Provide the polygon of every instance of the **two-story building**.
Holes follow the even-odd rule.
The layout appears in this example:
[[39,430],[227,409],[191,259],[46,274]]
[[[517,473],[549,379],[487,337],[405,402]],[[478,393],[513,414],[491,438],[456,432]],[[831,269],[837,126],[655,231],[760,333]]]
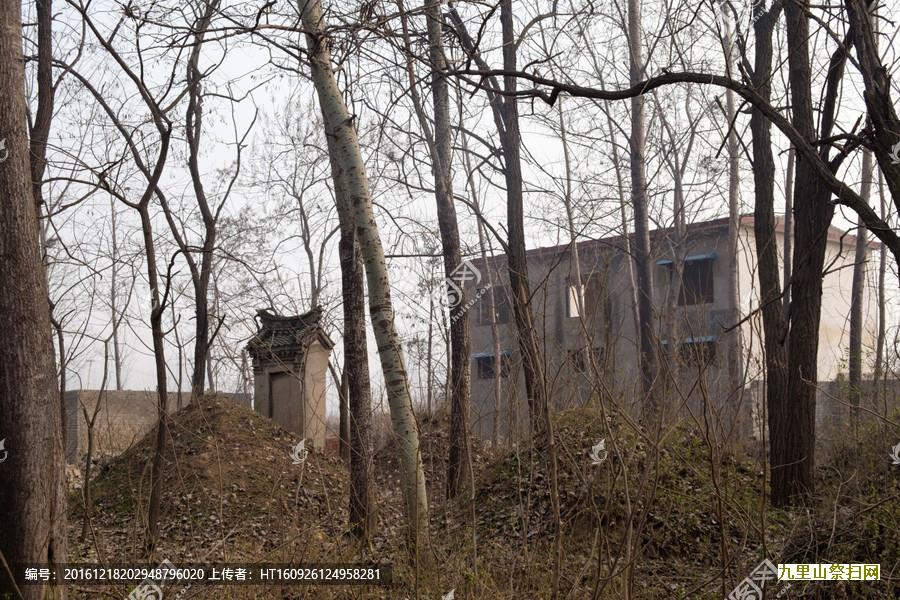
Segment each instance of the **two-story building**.
[[[689,225],[680,243],[669,228],[650,231],[654,286],[653,301],[660,371],[656,385],[669,411],[693,420],[710,419],[726,434],[758,435],[764,422],[760,398],[763,377],[762,330],[753,218],[745,215],[739,222],[736,253],[730,248],[727,218]],[[627,240],[621,236],[579,242],[574,253],[570,244],[527,251],[534,319],[543,350],[550,398],[557,409],[578,405],[592,398],[616,403],[636,413],[640,405],[641,392],[632,261]],[[472,346],[472,429],[482,437],[521,435],[527,428],[528,406],[512,309],[509,300],[506,256],[497,256],[471,261],[481,280],[469,283],[468,298],[477,298],[469,311]],[[818,366],[819,381],[832,381],[846,368],[851,290],[855,237],[834,227],[829,231],[823,289]],[[867,291],[864,306],[863,356],[871,355],[876,326],[875,296]],[[778,222],[779,257],[783,255],[784,227]],[[869,248],[876,252],[881,246],[870,241]],[[864,359],[864,372],[872,362]]]

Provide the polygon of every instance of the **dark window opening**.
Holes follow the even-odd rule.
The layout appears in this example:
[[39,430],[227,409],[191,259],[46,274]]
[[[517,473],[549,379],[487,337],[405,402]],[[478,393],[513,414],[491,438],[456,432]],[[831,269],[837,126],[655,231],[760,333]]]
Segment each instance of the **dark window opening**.
[[[479,379],[494,379],[496,376],[496,362],[494,354],[485,356],[476,356],[477,375]],[[510,367],[510,355],[507,351],[501,354],[500,367],[500,376],[504,378],[509,377]]]
[[712,303],[714,299],[713,270],[713,259],[706,259],[685,261],[683,269],[682,283],[678,302],[680,306]]
[[495,314],[492,319],[491,311],[490,290],[482,288],[477,292],[481,295],[478,302],[477,319],[478,325],[489,325],[495,322],[498,324],[504,324],[510,322],[511,310],[508,297],[506,290],[499,288],[493,288]]

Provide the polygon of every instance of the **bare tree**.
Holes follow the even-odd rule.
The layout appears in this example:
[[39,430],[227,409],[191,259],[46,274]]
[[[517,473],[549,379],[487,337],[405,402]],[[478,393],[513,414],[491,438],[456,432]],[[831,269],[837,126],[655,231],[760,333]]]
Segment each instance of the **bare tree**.
[[408,523],[408,537],[414,557],[428,536],[428,503],[417,429],[400,339],[395,326],[389,279],[380,235],[374,215],[365,165],[361,155],[356,129],[331,67],[330,43],[320,2],[316,0],[301,0],[298,6],[305,33],[313,82],[316,88],[322,113],[334,180],[336,200],[341,223],[352,224],[358,239],[368,283],[370,316],[378,347],[401,465],[401,479]]
[[[849,394],[849,402],[851,406],[851,417],[854,427],[858,426],[861,391],[862,369],[863,314],[868,254],[868,240],[865,225],[859,220],[857,228],[857,234],[854,252],[854,261],[852,279],[849,333],[848,372]],[[860,196],[867,201],[871,199],[872,179],[874,175],[872,153],[864,149],[861,170],[862,179]]]
[[[19,586],[9,566],[25,563],[47,563],[55,565],[67,559],[63,424],[59,400],[51,332],[48,286],[39,253],[38,222],[30,157],[21,32],[21,4],[14,1],[0,6],[0,133],[0,192],[5,200],[0,205],[0,320],[5,341],[0,347],[0,427],[5,439],[4,461],[0,474],[0,594],[28,599],[65,597],[65,586],[41,585]],[[41,13],[49,19],[50,5],[41,2]]]
[[442,39],[444,24],[440,1],[424,0],[423,10],[425,18],[428,43],[428,63],[431,70],[431,85],[434,129],[429,124],[423,102],[417,88],[408,23],[402,0],[398,0],[406,55],[406,68],[415,112],[430,155],[434,177],[439,230],[442,244],[442,252],[450,318],[450,398],[451,420],[449,436],[449,454],[447,466],[446,495],[452,498],[458,493],[464,471],[463,466],[468,459],[469,437],[468,425],[470,372],[469,361],[470,348],[465,293],[462,287],[451,284],[453,275],[462,265],[459,230],[454,201],[451,163],[452,157],[452,141],[449,87],[445,73],[447,62]]
[[[629,140],[631,184],[631,202],[634,220],[634,243],[633,247],[636,281],[639,322],[639,354],[642,388],[645,406],[651,411],[659,410],[652,388],[656,377],[656,347],[652,301],[653,295],[653,281],[650,263],[650,249],[645,156],[644,96],[636,95],[631,98],[631,128]],[[629,60],[629,82],[635,86],[644,76],[644,64],[642,54],[640,0],[628,0],[628,14],[627,29]]]

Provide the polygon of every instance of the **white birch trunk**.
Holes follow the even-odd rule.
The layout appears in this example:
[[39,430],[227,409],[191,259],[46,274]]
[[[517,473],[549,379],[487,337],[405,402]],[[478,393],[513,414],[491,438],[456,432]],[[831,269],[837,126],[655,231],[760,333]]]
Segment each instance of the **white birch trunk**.
[[417,422],[414,415],[406,370],[402,354],[402,345],[395,326],[388,273],[378,227],[374,215],[367,176],[354,123],[342,96],[330,64],[330,50],[319,0],[300,0],[298,6],[305,31],[313,80],[319,100],[327,137],[333,176],[341,179],[346,188],[349,211],[344,211],[340,218],[352,217],[359,237],[369,293],[369,311],[378,348],[401,466],[401,478],[409,528],[409,540],[414,548],[427,539],[428,509],[425,482],[419,446]]

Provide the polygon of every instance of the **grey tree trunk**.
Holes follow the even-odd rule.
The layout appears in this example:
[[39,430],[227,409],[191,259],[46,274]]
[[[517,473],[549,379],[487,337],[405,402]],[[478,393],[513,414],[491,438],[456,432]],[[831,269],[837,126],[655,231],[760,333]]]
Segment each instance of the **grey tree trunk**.
[[339,216],[345,223],[352,217],[364,264],[369,293],[369,311],[378,348],[390,408],[392,424],[401,463],[401,479],[408,523],[408,539],[414,553],[428,537],[428,504],[417,429],[402,352],[402,344],[395,326],[389,278],[382,244],[373,209],[365,167],[352,117],[349,113],[331,67],[329,43],[320,2],[316,0],[300,0],[298,7],[306,36],[313,82],[316,89],[324,122],[336,192],[343,187],[348,201],[338,201]]
[[[500,7],[503,39],[503,68],[509,75],[504,76],[502,90],[496,78],[488,76],[486,88],[504,159],[504,181],[506,185],[508,238],[506,245],[510,288],[509,292],[521,356],[529,414],[529,424],[531,432],[542,428],[544,407],[550,405],[547,396],[543,354],[537,338],[531,303],[530,283],[528,279],[524,230],[523,189],[518,109],[515,96],[517,81],[513,73],[516,69],[516,46],[511,2],[503,0]],[[457,11],[452,7],[449,13],[464,48],[482,70],[489,70]]]
[[[878,307],[878,326],[876,342],[876,352],[873,378],[876,383],[884,376],[884,354],[886,331],[886,306],[885,285],[887,266],[887,251],[882,249],[879,253],[878,289],[877,293]],[[880,212],[881,218],[887,220],[886,204],[883,175],[879,170],[878,177]]]
[[[754,230],[758,267],[760,305],[764,334],[764,350],[766,373],[766,386],[765,393],[770,445],[770,464],[780,464],[781,445],[774,440],[783,440],[787,433],[782,416],[785,410],[787,383],[787,359],[785,339],[787,335],[787,324],[782,302],[775,228],[774,195],[775,165],[773,155],[770,123],[758,108],[752,106],[750,123],[754,166],[753,172],[755,193]],[[758,6],[754,8],[754,39],[755,51],[753,84],[757,92],[767,101],[771,95],[771,76],[773,61],[773,31],[781,10],[765,11]]]
[[115,197],[110,197],[111,221],[111,268],[110,291],[110,301],[113,353],[115,384],[115,389],[120,392],[123,388],[122,371],[122,361],[119,340],[119,325],[124,314],[120,317],[118,309],[118,264],[119,256],[117,228],[118,224]]
[[[815,492],[815,417],[819,331],[823,272],[828,231],[834,212],[834,204],[829,202],[831,194],[812,161],[799,157],[796,166],[796,184],[793,203],[795,215],[790,333],[788,339],[788,387],[783,411],[776,416],[783,421],[779,438],[770,432],[773,447],[771,488],[773,505],[782,506],[804,501]],[[841,81],[853,38],[849,37],[832,55],[828,68],[823,99],[818,111],[813,111],[811,64],[809,49],[809,28],[808,1],[785,3],[789,82],[792,109],[791,122],[803,140],[811,144],[817,139],[828,139],[832,134]],[[830,146],[819,148],[819,159],[829,165]],[[832,175],[837,166],[831,165]]]
[[783,246],[783,280],[784,290],[783,303],[785,320],[789,317],[789,311],[791,295],[791,275],[793,230],[793,203],[795,156],[794,148],[792,146],[789,150],[786,170],[784,223]]
[[[345,218],[341,224],[339,251],[341,267],[344,328],[343,336],[344,352],[344,365],[342,378],[346,383],[346,424],[342,426],[342,437],[346,436],[348,444],[347,453],[350,475],[349,523],[351,531],[364,545],[374,531],[375,523],[374,483],[373,478],[373,451],[371,433],[371,396],[365,316],[364,270],[353,224]],[[342,189],[335,194],[339,202],[347,202],[346,192]]]
[[197,204],[204,226],[204,234],[199,269],[192,254],[183,246],[184,253],[191,269],[195,300],[195,327],[194,356],[191,379],[192,401],[196,401],[206,391],[206,380],[210,349],[209,290],[217,232],[217,216],[210,207],[200,171],[199,160],[203,120],[202,102],[203,98],[202,85],[203,75],[199,63],[206,33],[214,13],[218,8],[219,0],[207,0],[202,12],[194,26],[193,44],[187,67],[188,103],[185,119],[185,130],[188,149],[188,167]]
[[[639,322],[639,359],[644,407],[650,412],[655,412],[659,409],[652,390],[656,378],[657,360],[652,304],[653,280],[650,261],[649,220],[646,192],[644,100],[642,94],[631,97],[631,131],[629,140],[631,183],[631,200],[633,209],[635,238],[633,249],[636,278]],[[629,77],[632,86],[642,80],[643,72],[641,21],[639,0],[628,0]]]
[[[443,45],[443,18],[440,0],[424,0],[424,10],[426,19],[430,66],[432,70],[431,85],[434,110],[434,139],[430,146],[435,182],[435,194],[445,274],[449,280],[462,263],[458,225],[453,196],[451,161],[452,157],[452,138],[448,81],[443,73],[447,66]],[[451,419],[446,488],[447,498],[455,497],[460,488],[469,450],[469,432],[468,425],[470,394],[470,373],[469,364],[470,344],[464,287],[459,285],[459,291],[447,294],[456,301],[450,303],[450,387]],[[429,337],[429,357],[431,341]]]
[[[728,244],[729,256],[727,288],[729,310],[727,322],[729,326],[735,325],[741,320],[738,263],[740,215],[740,150],[736,125],[737,111],[734,91],[726,88],[726,114],[729,130],[727,141],[727,150],[729,163],[728,196]],[[729,394],[737,394],[742,387],[742,356],[740,327],[736,327],[725,334],[725,342],[727,350]],[[731,73],[734,60],[735,46],[730,27],[725,39],[727,72]],[[740,404],[735,399],[734,404]]]
[[[849,332],[849,347],[848,366],[849,400],[851,407],[851,420],[855,429],[858,425],[861,392],[860,387],[862,376],[862,355],[863,313],[866,277],[868,254],[868,246],[867,231],[860,217],[858,222],[852,281]],[[863,149],[861,196],[867,203],[871,197],[873,170],[872,153]]]
[[[65,562],[67,558],[63,425],[58,393],[46,277],[39,253],[39,232],[30,161],[22,48],[21,3],[8,1],[0,6],[0,181],[0,284],[0,326],[5,336],[0,350],[0,435],[5,441],[0,456],[4,461],[0,467],[0,551],[8,564]],[[23,586],[10,578],[5,568],[0,568],[0,595],[33,599],[65,596],[65,587],[37,585]]]
[[[138,210],[141,222],[151,300],[151,313],[150,317],[158,400],[157,408],[158,416],[154,454],[151,469],[151,484],[145,545],[148,554],[152,555],[158,539],[163,481],[162,482],[165,445],[168,438],[168,404],[164,335],[162,324],[162,319],[165,308],[165,297],[160,292],[151,216],[148,208],[153,186],[149,186]],[[161,165],[167,152],[167,139],[161,154]]]

